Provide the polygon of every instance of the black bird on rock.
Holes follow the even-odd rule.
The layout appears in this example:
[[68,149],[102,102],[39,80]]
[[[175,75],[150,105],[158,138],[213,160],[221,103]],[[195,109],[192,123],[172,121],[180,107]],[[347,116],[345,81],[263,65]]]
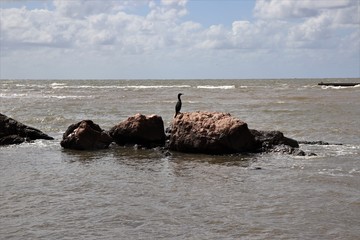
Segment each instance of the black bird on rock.
[[175,109],[175,113],[174,118],[176,117],[178,113],[180,113],[181,108],[182,106],[182,102],[180,96],[184,94],[180,93],[178,95],[178,102],[176,104]]

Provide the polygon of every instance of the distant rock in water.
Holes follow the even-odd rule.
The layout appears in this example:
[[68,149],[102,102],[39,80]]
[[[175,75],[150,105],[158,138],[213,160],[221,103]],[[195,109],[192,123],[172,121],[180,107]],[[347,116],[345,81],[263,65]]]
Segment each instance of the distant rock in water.
[[39,130],[32,127],[27,126],[19,122],[0,113],[0,145],[20,144],[21,143],[38,139],[53,140],[53,138],[47,135]]
[[219,154],[234,153],[252,151],[255,145],[255,139],[248,128],[246,123],[233,117],[229,113],[213,112],[192,112],[179,114],[172,122],[169,144],[169,148],[176,151],[198,153]]
[[104,149],[108,148],[113,140],[108,133],[101,129],[100,126],[94,123],[90,120],[83,120],[83,121],[70,125],[66,131],[63,135],[63,139],[60,144],[63,148],[81,150],[93,150]]
[[314,145],[344,145],[341,143],[332,143],[321,141],[299,141],[299,144]]
[[152,115],[146,116],[141,114],[137,114],[121,122],[115,126],[109,131],[110,135],[118,145],[137,144],[146,147],[151,148],[149,147],[163,146],[165,143],[165,137],[164,124],[161,116],[156,115]]

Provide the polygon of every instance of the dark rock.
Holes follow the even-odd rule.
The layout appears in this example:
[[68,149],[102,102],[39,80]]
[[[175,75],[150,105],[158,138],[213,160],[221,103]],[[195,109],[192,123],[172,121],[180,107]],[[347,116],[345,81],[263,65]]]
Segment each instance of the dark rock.
[[26,141],[30,141],[38,139],[53,140],[53,138],[47,135],[39,130],[32,127],[27,126],[19,122],[0,113],[0,145],[18,144],[22,143]]
[[100,126],[94,123],[90,120],[85,120],[75,124],[70,125],[63,135],[63,139],[60,144],[64,148],[80,150],[95,150],[108,148],[113,140],[108,133],[101,129]]
[[298,149],[294,149],[292,153],[293,155],[298,156],[306,156],[307,154],[302,150]]
[[110,135],[118,145],[137,144],[149,148],[159,146],[164,146],[166,137],[164,130],[164,125],[163,121],[161,117],[157,115],[153,115],[147,116],[141,114],[137,114],[132,116],[115,126],[109,131]]
[[213,112],[193,112],[189,113],[181,113],[173,120],[169,145],[169,149],[182,152],[204,153],[213,154],[220,154],[244,152],[251,150],[254,146],[255,141],[254,137],[250,132],[246,123],[233,117],[229,113]]
[[294,152],[299,146],[298,142],[296,140],[289,138],[285,137],[283,133],[279,131],[262,131],[251,129],[250,132],[254,135],[256,142],[256,148],[258,152],[275,152],[287,154],[298,154]]
[[17,135],[8,135],[10,136],[5,136],[0,138],[0,146],[3,145],[20,144],[26,141],[27,141],[27,139],[19,136]]
[[278,145],[285,145],[294,148],[298,148],[299,146],[298,142],[296,140],[289,138],[285,137],[283,133],[279,131],[262,131],[251,129],[250,131],[254,136],[259,145],[259,147],[263,148],[264,151],[268,151],[266,150]]

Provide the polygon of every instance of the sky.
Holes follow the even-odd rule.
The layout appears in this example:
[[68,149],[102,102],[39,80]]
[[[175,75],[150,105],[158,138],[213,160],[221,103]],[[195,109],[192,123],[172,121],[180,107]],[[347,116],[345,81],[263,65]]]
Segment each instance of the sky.
[[360,78],[360,0],[115,0],[40,0],[36,1],[18,0],[0,0],[0,79],[224,79],[311,78]]

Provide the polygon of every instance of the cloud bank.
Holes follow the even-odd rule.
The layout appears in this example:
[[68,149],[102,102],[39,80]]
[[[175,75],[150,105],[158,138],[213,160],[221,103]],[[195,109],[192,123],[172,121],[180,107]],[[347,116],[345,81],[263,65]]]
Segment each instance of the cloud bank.
[[[44,2],[43,7],[31,8],[31,4],[18,8],[2,8],[0,37],[1,47],[1,78],[203,78],[215,78],[300,77],[321,77],[321,71],[325,76],[342,76],[359,77],[360,47],[360,0],[321,0],[317,1],[305,0],[300,1],[286,0],[256,0],[253,10],[253,20],[234,19],[230,27],[221,23],[207,27],[198,22],[183,19],[192,11],[188,7],[187,0],[135,1],[91,1],[79,0],[67,1],[56,0]],[[259,75],[258,68],[266,71]],[[312,63],[313,69],[308,66],[306,62]],[[344,68],[336,70],[333,66]]]

